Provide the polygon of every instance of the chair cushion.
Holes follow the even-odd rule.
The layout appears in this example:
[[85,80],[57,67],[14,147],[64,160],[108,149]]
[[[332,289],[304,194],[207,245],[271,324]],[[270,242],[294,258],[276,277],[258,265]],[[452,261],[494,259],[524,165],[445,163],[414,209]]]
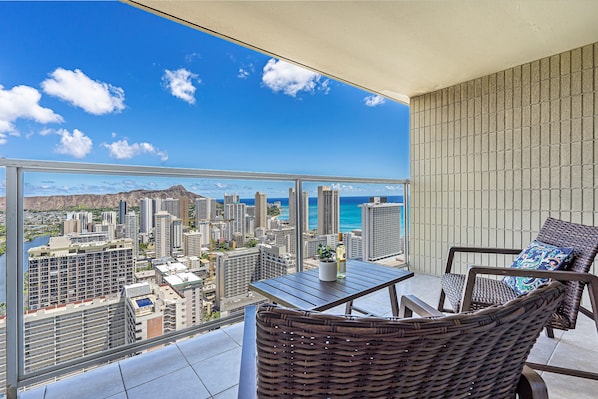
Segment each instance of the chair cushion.
[[[498,305],[503,304],[519,296],[511,288],[507,286],[500,280],[477,276],[472,295],[471,310],[476,310],[493,305]],[[451,306],[456,313],[460,308],[460,303],[464,289],[465,275],[458,274],[447,273],[441,276],[441,285]]]
[[[511,266],[514,268],[540,270],[557,270],[569,262],[573,256],[573,248],[563,248],[541,242],[541,241],[534,240],[520,253]],[[519,295],[530,291],[541,284],[547,282],[549,279],[522,277],[506,276],[501,280]]]

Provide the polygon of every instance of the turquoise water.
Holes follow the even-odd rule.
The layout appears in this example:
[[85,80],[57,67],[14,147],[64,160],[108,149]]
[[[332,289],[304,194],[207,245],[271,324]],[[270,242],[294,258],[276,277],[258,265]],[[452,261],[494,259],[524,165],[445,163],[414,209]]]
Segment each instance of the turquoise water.
[[[341,232],[349,232],[356,229],[361,229],[361,209],[358,205],[369,202],[369,196],[353,197],[340,197],[340,226]],[[317,229],[317,197],[309,198],[309,230]],[[281,214],[278,219],[284,220],[288,220],[288,198],[268,198],[268,203],[273,203],[277,201],[281,202]],[[399,203],[403,203],[403,196],[387,196],[387,202]],[[240,201],[249,205],[254,205],[254,198],[249,199],[241,199]],[[404,214],[401,214],[401,223],[404,224]]]

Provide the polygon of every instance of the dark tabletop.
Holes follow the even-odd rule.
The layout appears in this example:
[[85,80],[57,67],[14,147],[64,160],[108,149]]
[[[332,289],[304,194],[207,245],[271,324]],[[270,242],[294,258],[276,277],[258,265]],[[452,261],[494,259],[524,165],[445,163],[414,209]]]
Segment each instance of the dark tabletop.
[[413,276],[413,272],[407,270],[388,267],[372,263],[354,260],[348,260],[346,278],[330,282],[320,281],[318,277],[318,268],[306,271],[254,282],[250,284],[250,289],[261,294],[271,301],[287,307],[294,307],[309,310],[326,310],[397,283]]

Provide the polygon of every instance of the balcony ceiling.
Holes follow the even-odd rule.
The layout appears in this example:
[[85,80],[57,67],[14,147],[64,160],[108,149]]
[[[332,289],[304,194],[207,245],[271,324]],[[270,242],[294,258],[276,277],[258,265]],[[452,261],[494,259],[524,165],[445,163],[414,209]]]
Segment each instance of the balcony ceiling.
[[493,0],[353,1],[258,1],[122,0],[127,3],[275,57],[289,61],[330,77],[408,104],[409,98],[598,41],[598,1],[588,0]]

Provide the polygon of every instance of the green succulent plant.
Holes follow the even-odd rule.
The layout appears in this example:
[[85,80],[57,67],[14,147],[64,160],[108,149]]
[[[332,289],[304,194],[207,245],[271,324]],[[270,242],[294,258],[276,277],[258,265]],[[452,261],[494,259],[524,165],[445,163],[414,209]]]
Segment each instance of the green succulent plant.
[[320,261],[329,262],[330,262],[334,261],[335,257],[335,251],[328,245],[319,244],[318,249],[318,254]]

